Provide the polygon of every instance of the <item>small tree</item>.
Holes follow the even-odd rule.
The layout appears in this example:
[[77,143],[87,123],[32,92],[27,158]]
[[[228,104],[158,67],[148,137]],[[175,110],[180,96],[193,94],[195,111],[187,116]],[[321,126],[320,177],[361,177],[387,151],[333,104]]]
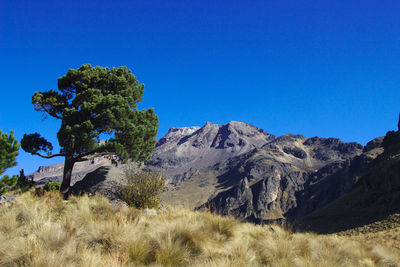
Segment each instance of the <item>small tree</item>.
[[2,133],[1,129],[0,131],[0,176],[4,173],[7,168],[13,167],[17,165],[16,159],[20,145],[17,139],[15,139],[13,130],[11,131],[9,136],[7,133]]
[[[0,176],[5,172],[7,168],[13,167],[17,165],[16,159],[20,145],[17,139],[15,139],[13,130],[10,134],[4,133],[0,129]],[[12,188],[16,185],[18,177],[14,175],[10,177],[6,175],[0,179],[0,196],[9,189],[7,188]]]
[[[87,63],[78,69],[70,69],[65,76],[58,79],[58,91],[36,92],[31,99],[36,111],[42,112],[44,116],[48,115],[61,120],[61,126],[57,134],[58,139],[61,149],[59,153],[52,155],[53,145],[37,133],[24,136],[21,142],[22,148],[29,153],[45,158],[52,158],[60,155],[65,158],[62,184],[60,189],[65,195],[69,191],[73,166],[76,162],[89,160],[96,156],[115,154],[123,162],[129,159],[136,161],[148,161],[154,148],[158,125],[158,118],[152,109],[144,110],[138,110],[137,105],[142,99],[144,85],[139,83],[131,71],[124,67],[113,68],[93,67]],[[100,137],[106,141],[100,143]]]

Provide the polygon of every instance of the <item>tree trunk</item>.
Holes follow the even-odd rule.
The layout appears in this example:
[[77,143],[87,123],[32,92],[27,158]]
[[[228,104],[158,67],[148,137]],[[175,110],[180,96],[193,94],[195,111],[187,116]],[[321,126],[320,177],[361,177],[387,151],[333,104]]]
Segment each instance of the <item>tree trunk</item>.
[[64,199],[68,198],[70,188],[71,184],[71,179],[73,167],[75,162],[70,158],[68,157],[66,157],[64,165],[63,178],[60,189],[61,193],[64,195]]
[[399,115],[398,126],[398,130],[400,133],[400,113],[399,111]]

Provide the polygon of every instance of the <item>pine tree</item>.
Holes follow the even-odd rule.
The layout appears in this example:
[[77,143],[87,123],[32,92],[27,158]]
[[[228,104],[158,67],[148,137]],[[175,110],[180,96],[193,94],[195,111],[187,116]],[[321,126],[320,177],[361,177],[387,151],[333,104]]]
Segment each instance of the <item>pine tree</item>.
[[6,133],[2,133],[1,129],[0,131],[0,176],[4,173],[7,168],[13,167],[17,165],[16,159],[20,145],[17,139],[15,139],[13,130],[11,131],[9,135]]
[[[0,176],[5,172],[7,168],[13,167],[17,165],[16,159],[20,145],[17,139],[15,139],[13,130],[10,134],[4,133],[0,129]],[[11,188],[15,188],[18,178],[16,175],[10,176],[6,175],[0,178],[0,196],[6,192]]]
[[[60,190],[66,197],[70,188],[72,169],[76,162],[85,161],[97,156],[115,154],[123,163],[129,159],[135,161],[148,161],[154,148],[158,125],[158,118],[152,109],[137,110],[137,105],[142,99],[144,85],[139,83],[131,71],[124,67],[113,68],[93,67],[87,63],[78,69],[70,69],[65,76],[58,79],[58,91],[51,90],[44,92],[36,92],[31,99],[36,111],[61,120],[61,126],[57,134],[58,139],[61,149],[59,153],[52,154],[53,145],[37,133],[25,135],[21,141],[22,148],[29,153],[46,158],[61,156],[65,158],[62,184]],[[99,141],[106,137],[105,142]]]

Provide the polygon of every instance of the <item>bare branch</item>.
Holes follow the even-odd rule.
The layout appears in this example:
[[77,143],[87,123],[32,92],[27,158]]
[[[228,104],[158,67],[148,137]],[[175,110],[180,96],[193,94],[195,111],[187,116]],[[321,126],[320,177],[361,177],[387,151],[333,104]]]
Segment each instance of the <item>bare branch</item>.
[[40,154],[41,153],[33,152],[29,152],[32,154],[40,156],[40,157],[48,159],[59,156],[65,156],[65,154],[61,154],[63,153],[48,155],[48,156]]

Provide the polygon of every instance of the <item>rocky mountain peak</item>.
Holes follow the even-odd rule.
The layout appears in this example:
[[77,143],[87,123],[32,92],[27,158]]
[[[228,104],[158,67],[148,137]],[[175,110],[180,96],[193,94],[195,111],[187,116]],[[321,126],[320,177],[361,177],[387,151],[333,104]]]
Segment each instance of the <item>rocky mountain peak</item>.
[[169,176],[189,170],[190,168],[197,169],[207,168],[219,162],[227,159],[250,151],[260,147],[274,139],[276,137],[256,127],[242,122],[232,121],[222,125],[215,124],[208,122],[202,127],[173,128],[163,137],[157,142],[156,147],[149,165],[160,168]]
[[179,139],[181,138],[192,134],[199,129],[201,128],[199,127],[175,127],[169,129],[167,134],[161,138],[157,141],[155,147],[157,148],[169,142],[174,142]]

